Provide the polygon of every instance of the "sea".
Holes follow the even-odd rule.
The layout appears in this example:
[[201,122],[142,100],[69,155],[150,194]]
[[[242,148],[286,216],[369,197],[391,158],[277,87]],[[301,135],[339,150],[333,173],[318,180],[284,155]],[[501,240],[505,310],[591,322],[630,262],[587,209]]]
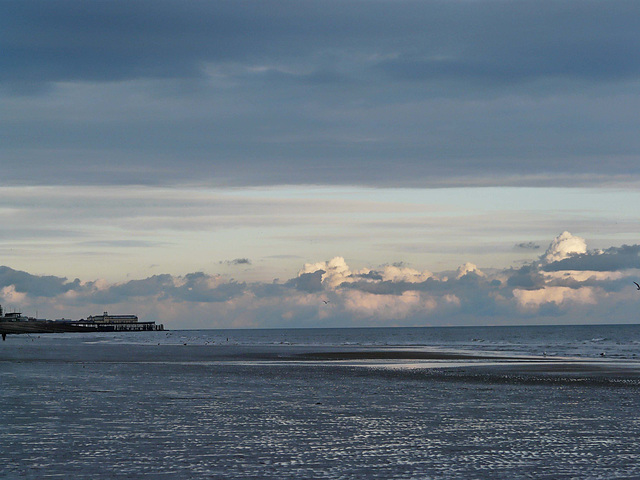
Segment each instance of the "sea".
[[9,335],[0,345],[0,479],[537,479],[640,479],[640,325],[633,325],[224,330]]

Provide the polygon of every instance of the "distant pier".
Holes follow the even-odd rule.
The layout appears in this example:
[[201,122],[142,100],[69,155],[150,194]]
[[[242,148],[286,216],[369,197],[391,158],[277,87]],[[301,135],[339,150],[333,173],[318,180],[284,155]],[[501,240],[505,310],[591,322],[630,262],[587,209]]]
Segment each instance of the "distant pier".
[[26,317],[19,312],[4,314],[0,305],[0,333],[5,341],[7,334],[32,334],[86,332],[130,332],[153,331],[164,331],[163,325],[151,321],[141,323],[136,315],[110,315],[106,312],[102,315],[92,316],[79,320],[45,320]]

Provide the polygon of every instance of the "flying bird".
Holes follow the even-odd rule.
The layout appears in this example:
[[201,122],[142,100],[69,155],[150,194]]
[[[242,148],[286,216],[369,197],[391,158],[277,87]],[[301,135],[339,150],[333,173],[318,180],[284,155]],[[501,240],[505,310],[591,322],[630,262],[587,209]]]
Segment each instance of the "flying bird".
[[[326,304],[331,303],[329,301],[325,300],[323,300],[324,304]],[[638,289],[640,290],[640,285]]]
[[634,281],[633,283],[637,286],[637,290],[640,290],[640,284],[638,284],[638,283]]

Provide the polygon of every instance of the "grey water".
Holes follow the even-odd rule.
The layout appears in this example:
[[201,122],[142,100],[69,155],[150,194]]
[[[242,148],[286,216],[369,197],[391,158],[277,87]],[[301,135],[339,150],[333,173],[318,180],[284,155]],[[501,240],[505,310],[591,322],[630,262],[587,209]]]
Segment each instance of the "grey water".
[[[513,478],[584,479],[640,478],[640,358],[640,325],[598,326],[221,330],[9,336],[0,348],[0,479],[84,478],[287,479],[426,479]],[[314,356],[323,353],[357,352],[357,358]],[[432,359],[413,358],[414,352],[436,352]],[[384,353],[409,352],[389,360]]]

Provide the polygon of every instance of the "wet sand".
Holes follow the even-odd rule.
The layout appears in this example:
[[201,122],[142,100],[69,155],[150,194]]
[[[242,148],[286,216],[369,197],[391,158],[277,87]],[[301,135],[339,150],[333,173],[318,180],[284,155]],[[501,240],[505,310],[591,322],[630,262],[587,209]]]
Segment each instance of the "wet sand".
[[498,360],[514,360],[520,358],[512,356],[492,355],[454,352],[432,351],[423,348],[417,349],[364,348],[356,350],[336,349],[329,351],[322,351],[308,352],[295,355],[296,359],[325,360],[431,360],[483,360],[487,359]]
[[432,351],[424,349],[380,349],[368,348],[355,350],[340,350],[305,353],[291,356],[296,359],[336,362],[357,361],[362,366],[397,369],[426,370],[453,370],[446,375],[452,377],[470,376],[477,378],[484,377],[498,380],[518,377],[522,380],[535,381],[558,381],[563,379],[567,381],[592,379],[612,383],[640,381],[640,362],[620,361],[605,359],[583,359],[539,356],[541,357],[478,354],[454,352]]
[[501,357],[402,348],[226,347],[175,345],[141,346],[100,344],[42,348],[34,343],[0,351],[0,445],[0,479],[88,478],[104,480],[132,478],[251,479],[404,479],[408,478],[487,479],[512,479],[639,478],[640,387],[635,366],[604,360],[580,361],[552,358]]

